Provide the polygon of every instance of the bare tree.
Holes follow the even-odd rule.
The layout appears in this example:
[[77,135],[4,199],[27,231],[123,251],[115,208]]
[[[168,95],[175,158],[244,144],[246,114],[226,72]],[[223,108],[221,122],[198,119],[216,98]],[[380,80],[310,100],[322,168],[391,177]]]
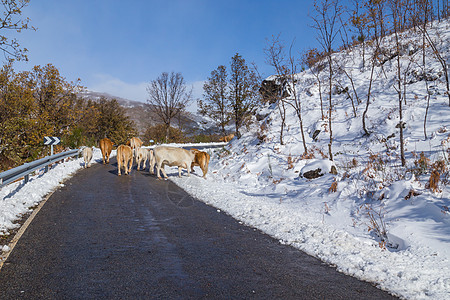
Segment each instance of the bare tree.
[[302,110],[301,99],[297,96],[296,81],[295,76],[297,72],[297,66],[296,61],[292,53],[293,42],[290,47],[289,53],[290,73],[290,84],[291,94],[293,95],[294,99],[293,104],[291,104],[294,108],[296,112],[299,122],[304,150],[304,154],[308,153],[305,137],[303,123]]
[[362,115],[362,120],[363,130],[366,135],[370,135],[366,125],[366,118],[368,110],[372,95],[372,86],[374,79],[375,73],[375,69],[379,61],[378,62],[381,46],[381,41],[383,38],[383,21],[379,21],[379,16],[385,13],[378,11],[385,8],[383,5],[378,5],[376,1],[367,0],[366,4],[368,17],[368,22],[367,26],[373,29],[372,44],[373,48],[371,58],[371,71],[369,80],[369,84],[366,101],[365,109]]
[[448,72],[448,67],[446,59],[443,56],[441,52],[438,48],[437,42],[433,40],[426,29],[426,27],[423,28],[425,28],[424,32],[429,45],[430,46],[432,50],[434,55],[441,65],[443,73],[445,78],[446,88],[446,93],[449,100],[449,107],[450,105],[450,82]]
[[[297,94],[296,81],[297,65],[296,60],[292,53],[293,41],[290,45],[288,58],[286,60],[285,46],[278,36],[274,37],[274,35],[270,44],[264,49],[266,54],[266,60],[268,64],[274,67],[277,73],[277,78],[280,85],[280,88],[276,97],[282,123],[280,134],[280,143],[283,144],[283,133],[286,117],[286,105],[293,107],[299,120],[299,121],[304,149],[304,153],[307,154],[307,148],[305,139],[301,109],[301,101]],[[285,94],[287,90],[290,94]],[[291,95],[291,98],[286,97]]]
[[277,91],[275,98],[279,112],[281,120],[280,137],[280,144],[284,145],[283,137],[284,129],[286,125],[286,107],[285,94],[287,79],[289,71],[285,61],[286,54],[284,49],[285,47],[283,43],[280,39],[280,35],[276,36],[272,36],[272,41],[267,40],[267,44],[264,50],[266,58],[266,63],[274,68],[276,72],[276,80],[280,87]]
[[362,60],[363,64],[362,68],[365,69],[365,58],[366,40],[370,34],[370,27],[368,26],[369,20],[368,15],[367,17],[367,12],[363,11],[363,0],[352,0],[353,7],[350,10],[350,22],[356,29],[357,37],[357,41],[361,43],[362,51]]
[[348,87],[344,87],[340,81],[339,80],[335,83],[347,94],[347,97],[351,100],[354,117],[357,117],[356,107],[355,106],[353,97],[354,98],[355,97],[357,101],[358,105],[360,102],[358,95],[353,78],[352,72],[350,70],[350,73],[346,70],[344,65],[341,65],[337,64],[337,67],[339,71],[346,75],[346,76],[350,81],[352,88],[352,92],[353,90],[354,97],[352,96],[351,92],[349,91]]
[[[426,71],[426,58],[427,38],[426,34],[428,22],[432,19],[432,6],[429,0],[415,0],[416,4],[414,14],[412,17],[414,21],[414,25],[420,29],[422,34],[422,73],[425,75]],[[425,139],[427,139],[426,125],[431,95],[430,96],[428,81],[424,75],[424,80],[426,88],[427,94],[426,96],[427,102],[424,119],[424,127],[423,125],[424,135]]]
[[403,121],[403,107],[404,93],[402,93],[402,74],[401,55],[400,46],[401,48],[400,37],[401,25],[401,21],[403,14],[402,6],[404,6],[403,0],[388,0],[392,10],[393,28],[395,41],[397,66],[396,71],[396,84],[394,87],[398,95],[399,115],[399,122],[397,126],[400,132],[400,147],[401,163],[403,167],[406,165],[405,157],[404,144],[404,130],[405,124]]
[[168,142],[172,120],[178,116],[184,110],[191,100],[192,96],[192,89],[188,91],[183,77],[181,73],[171,73],[163,72],[157,79],[151,81],[147,88],[147,91],[149,95],[147,102],[149,108],[160,120],[165,125],[166,135],[166,140]]
[[325,116],[323,107],[322,86],[322,81],[320,75],[324,68],[323,64],[321,62],[323,56],[322,55],[317,49],[311,49],[306,51],[302,58],[302,62],[305,64],[316,79],[318,83],[319,92],[319,96],[321,112],[321,119],[324,120]]
[[[2,0],[1,3],[3,7],[2,12],[4,13],[0,17],[0,31],[13,31],[20,32],[27,29],[36,30],[35,28],[29,25],[30,19],[28,18],[21,18],[22,9],[28,5],[30,1],[28,0]],[[8,58],[12,58],[18,60],[27,60],[27,54],[26,56],[27,49],[20,46],[19,42],[15,38],[11,38],[7,35],[0,34],[0,49],[4,54]]]
[[328,66],[328,78],[329,92],[328,99],[329,97],[328,117],[329,143],[328,145],[329,159],[333,161],[332,148],[333,137],[332,124],[332,112],[333,108],[332,99],[333,63],[332,57],[334,40],[339,31],[337,27],[337,21],[341,13],[341,8],[338,4],[338,0],[322,0],[320,2],[314,1],[314,14],[312,17],[314,23],[313,27],[318,31],[318,41],[321,45],[326,55]]

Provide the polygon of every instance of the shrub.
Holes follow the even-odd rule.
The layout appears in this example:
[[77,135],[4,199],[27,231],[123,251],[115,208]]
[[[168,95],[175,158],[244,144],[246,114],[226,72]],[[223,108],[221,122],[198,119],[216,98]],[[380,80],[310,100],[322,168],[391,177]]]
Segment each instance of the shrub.
[[434,192],[439,192],[438,183],[439,183],[440,175],[438,170],[433,170],[430,176],[430,178],[426,186],[426,187]]
[[292,169],[294,168],[294,164],[297,160],[291,157],[293,156],[289,155],[287,159],[288,168],[289,169],[287,170]]
[[415,153],[412,154],[416,157],[414,158],[416,158],[414,162],[415,167],[414,170],[415,175],[418,176],[427,173],[430,168],[430,163],[431,163],[430,159],[425,156],[424,152],[421,152],[418,159],[417,158],[417,154]]
[[381,241],[379,243],[380,248],[385,249],[388,241],[387,233],[387,229],[386,223],[384,218],[385,214],[381,206],[379,210],[375,210],[370,204],[365,204],[361,207],[365,210],[366,216],[369,218],[368,229],[369,232],[373,232],[379,237]]

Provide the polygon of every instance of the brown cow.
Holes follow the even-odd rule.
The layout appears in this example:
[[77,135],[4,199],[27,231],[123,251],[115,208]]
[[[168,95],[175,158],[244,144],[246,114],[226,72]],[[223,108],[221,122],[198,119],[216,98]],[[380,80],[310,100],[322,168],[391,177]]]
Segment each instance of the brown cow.
[[206,152],[201,151],[197,149],[191,149],[191,150],[195,155],[194,159],[191,165],[191,172],[194,172],[194,166],[200,166],[201,169],[203,173],[203,178],[207,179],[206,178],[206,175],[208,171],[208,168],[210,159],[210,155]]
[[137,137],[134,137],[130,139],[127,143],[127,145],[128,145],[134,150],[141,147],[143,144],[142,140],[141,139]]
[[219,141],[222,142],[227,142],[231,141],[234,137],[234,136],[233,132],[232,134],[230,134],[226,136],[220,138]]
[[112,141],[108,138],[103,138],[105,139],[100,140],[99,144],[102,154],[103,164],[105,164],[105,159],[107,164],[108,162],[109,164],[109,160],[113,145]]
[[130,146],[132,150],[133,156],[134,157],[136,157],[136,163],[137,161],[137,152],[136,154],[137,149],[140,149],[143,144],[142,140],[140,138],[136,137],[132,137],[127,143],[126,145]]
[[126,176],[131,171],[132,165],[132,159],[133,159],[131,147],[126,145],[120,145],[117,149],[117,154],[118,172],[118,176],[121,176],[121,170],[122,166],[124,167]]

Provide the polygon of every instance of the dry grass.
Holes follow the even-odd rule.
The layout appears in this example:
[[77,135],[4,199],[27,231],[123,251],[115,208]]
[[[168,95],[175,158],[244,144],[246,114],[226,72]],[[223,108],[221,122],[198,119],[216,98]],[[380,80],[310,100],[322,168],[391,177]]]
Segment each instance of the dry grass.
[[365,210],[366,216],[369,218],[368,229],[369,232],[374,232],[380,239],[379,245],[381,249],[386,249],[386,245],[388,241],[387,234],[386,223],[384,219],[384,211],[382,207],[379,208],[379,210],[375,210],[371,205],[366,204],[361,207]]
[[333,193],[337,191],[337,183],[336,178],[331,185],[329,189],[329,193]]
[[438,185],[439,185],[440,175],[438,170],[433,170],[431,174],[428,182],[426,186],[429,189],[434,192],[440,192]]

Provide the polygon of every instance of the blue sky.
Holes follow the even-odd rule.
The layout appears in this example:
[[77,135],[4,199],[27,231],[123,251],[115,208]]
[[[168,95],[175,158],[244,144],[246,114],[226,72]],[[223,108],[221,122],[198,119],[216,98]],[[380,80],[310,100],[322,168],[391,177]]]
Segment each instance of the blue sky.
[[29,50],[27,63],[16,63],[16,70],[29,70],[36,65],[53,64],[69,82],[81,78],[81,84],[91,90],[109,93],[116,96],[145,102],[147,98],[146,87],[151,80],[155,79],[163,72],[181,72],[189,86],[194,86],[194,97],[200,97],[202,93],[202,81],[206,80],[212,70],[222,64],[228,67],[232,56],[238,52],[249,62],[255,62],[263,75],[268,76],[273,70],[266,64],[263,50],[271,36],[281,34],[281,38],[289,45],[295,37],[295,49],[300,51],[310,47],[317,47],[314,31],[310,26],[312,20],[308,17],[313,1],[275,0],[230,0],[226,1],[208,0],[133,0],[129,1],[117,0],[81,0],[73,1],[51,0],[31,0],[29,6],[23,10],[23,15],[31,19],[31,25],[37,27],[37,31],[26,31],[16,35],[21,45]]

